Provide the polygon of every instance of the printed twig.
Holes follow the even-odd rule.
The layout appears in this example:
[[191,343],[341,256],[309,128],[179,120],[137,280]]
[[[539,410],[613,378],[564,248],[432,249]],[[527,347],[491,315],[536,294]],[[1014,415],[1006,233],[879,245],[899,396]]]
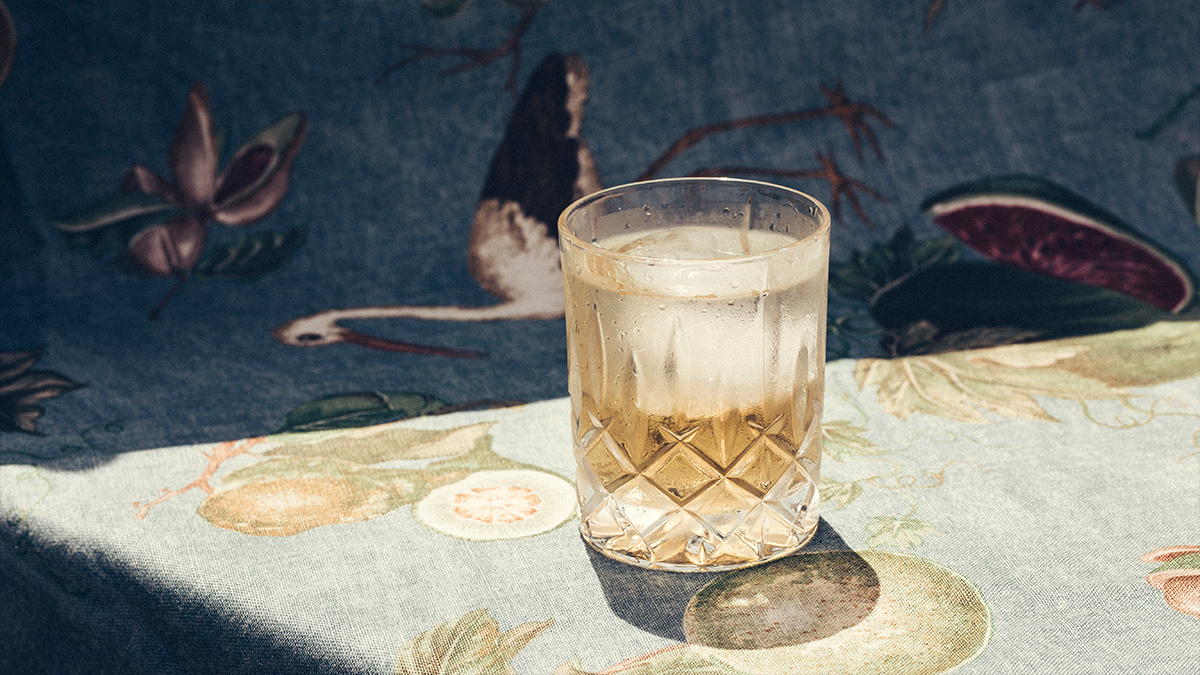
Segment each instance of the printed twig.
[[876,227],[875,223],[868,217],[855,191],[856,189],[881,202],[888,204],[889,200],[877,191],[862,182],[847,176],[840,171],[831,149],[823,153],[818,151],[815,156],[821,165],[820,169],[791,170],[734,166],[701,169],[693,172],[692,176],[754,175],[778,178],[810,179],[819,178],[829,182],[831,190],[831,209],[833,218],[838,222],[842,222],[841,209],[841,197],[845,197],[849,202],[861,221],[871,228]]
[[1151,140],[1176,119],[1192,99],[1200,96],[1200,84],[1197,84],[1190,90],[1179,97],[1170,109],[1144,130],[1135,132],[1134,136],[1140,140]]
[[135,501],[132,506],[137,510],[136,517],[144,520],[152,507],[174,497],[189,491],[194,488],[209,494],[216,492],[209,482],[223,462],[231,458],[245,453],[252,447],[266,440],[266,437],[254,437],[240,441],[227,441],[214,446],[211,452],[202,452],[208,459],[207,466],[199,477],[180,489],[174,490],[164,488],[161,496],[148,502]]
[[651,659],[662,654],[679,649],[685,648],[689,645],[683,644],[675,644],[624,660],[600,672],[598,675],[615,675],[622,672],[632,670],[636,667],[642,665]]
[[1116,414],[1112,416],[1113,423],[1105,422],[1092,413],[1091,407],[1086,399],[1081,399],[1079,402],[1086,418],[1098,425],[1114,429],[1127,429],[1146,425],[1159,417],[1182,417],[1199,418],[1200,414],[1189,412],[1165,412],[1159,410],[1160,404],[1174,408],[1187,408],[1172,397],[1168,397],[1152,401],[1148,407],[1144,408],[1135,405],[1132,397],[1123,396],[1115,399],[1126,409],[1135,413],[1145,415],[1145,420],[1139,420],[1131,414],[1127,415]]
[[438,76],[445,77],[491,64],[506,56],[511,56],[512,62],[504,87],[505,91],[516,92],[516,81],[521,59],[521,41],[532,23],[538,9],[531,9],[526,11],[507,39],[491,50],[485,50],[467,47],[443,48],[420,44],[404,44],[402,48],[416,53],[389,66],[373,82],[378,86],[391,75],[402,68],[430,58],[449,56],[464,58],[462,63],[439,71]]
[[162,297],[149,314],[149,319],[153,321],[157,320],[165,306],[170,300],[180,289],[190,276],[186,273],[181,273],[176,276],[176,281],[164,296]]
[[926,10],[924,25],[924,32],[927,36],[931,32],[933,24],[937,17],[947,4],[948,0],[931,0]]
[[842,120],[853,142],[857,158],[862,161],[862,137],[866,138],[880,161],[886,161],[867,118],[872,118],[889,127],[894,127],[895,123],[873,106],[849,100],[845,95],[843,87],[840,81],[832,88],[820,84],[821,92],[829,102],[827,106],[792,112],[749,117],[696,127],[688,130],[651,164],[636,180],[647,180],[655,176],[681,153],[709,136],[734,130],[834,117]]

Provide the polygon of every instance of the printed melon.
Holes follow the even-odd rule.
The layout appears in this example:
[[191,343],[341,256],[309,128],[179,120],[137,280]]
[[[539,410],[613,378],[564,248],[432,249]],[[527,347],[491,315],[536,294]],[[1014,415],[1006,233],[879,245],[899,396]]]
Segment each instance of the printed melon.
[[928,198],[921,207],[937,224],[988,259],[1051,277],[1111,289],[1170,312],[1178,312],[1192,301],[1196,282],[1183,264],[1112,215],[1065,188],[1036,177],[1016,175],[990,178],[958,186]]

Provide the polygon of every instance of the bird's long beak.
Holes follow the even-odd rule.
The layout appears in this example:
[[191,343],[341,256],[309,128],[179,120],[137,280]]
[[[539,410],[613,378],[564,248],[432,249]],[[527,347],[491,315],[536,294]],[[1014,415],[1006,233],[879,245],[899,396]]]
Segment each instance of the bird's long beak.
[[342,327],[340,331],[340,336],[344,342],[376,350],[460,358],[486,358],[489,353],[480,351],[422,345],[372,336]]

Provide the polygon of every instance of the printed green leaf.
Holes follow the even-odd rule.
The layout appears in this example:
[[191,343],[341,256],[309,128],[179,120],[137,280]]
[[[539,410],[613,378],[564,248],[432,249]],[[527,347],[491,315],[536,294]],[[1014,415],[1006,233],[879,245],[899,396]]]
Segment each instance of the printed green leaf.
[[1114,387],[1137,387],[1158,385],[1200,375],[1200,321],[1193,320],[1200,316],[1199,307],[1180,317],[1189,320],[1165,321],[1135,330],[1114,332],[1064,340],[1057,343],[1066,346],[1081,346],[1085,348],[1076,355],[1056,363],[1056,367],[1105,382]]
[[116,224],[132,218],[178,210],[177,206],[162,196],[140,192],[123,192],[106,201],[60,221],[54,222],[54,226],[65,233],[80,233]]
[[486,437],[493,423],[486,422],[447,430],[421,430],[392,426],[370,427],[346,431],[287,434],[271,437],[277,445],[263,454],[268,456],[325,457],[342,459],[364,465],[369,465],[398,460],[418,460],[459,455],[475,448],[482,438]]
[[[1118,399],[1127,396],[1126,391],[1051,365],[1038,367],[1011,367],[988,358],[992,348],[930,356],[915,356],[889,360],[865,359],[858,363],[855,374],[860,386],[877,385],[879,402],[888,413],[905,420],[915,411],[979,425],[989,421],[981,412],[988,411],[1006,417],[1050,421],[1059,421],[1041,407],[1034,397],[1042,396],[1080,400]],[[1075,355],[1079,348],[1046,354],[1051,364]],[[1035,343],[1031,345],[1001,347],[994,350],[1037,349],[1048,350],[1051,343]]]
[[540,622],[529,622],[502,633],[497,623],[485,609],[480,609],[421,633],[400,649],[396,657],[394,671],[398,675],[511,675],[515,673],[509,662],[522,649],[554,623],[553,618]]
[[274,433],[311,431],[360,427],[429,414],[445,406],[443,401],[428,395],[409,392],[375,390],[322,397],[296,407],[288,413],[282,425]]
[[200,281],[228,281],[247,282],[256,280],[287,265],[295,251],[306,242],[307,228],[297,227],[285,233],[266,231],[246,235],[235,243],[216,247],[208,251],[193,270],[193,276]]
[[274,456],[238,469],[222,478],[219,491],[228,491],[253,484],[272,483],[288,480],[304,481],[328,477],[335,477],[352,482],[365,489],[376,489],[385,488],[393,492],[405,503],[413,501],[417,495],[423,496],[427,484],[423,485],[426,471],[418,469],[378,469],[339,458],[319,457]]
[[878,385],[877,398],[885,411],[904,420],[915,411],[970,423],[987,423],[983,411],[1014,418],[1056,421],[1036,400],[1036,396],[1082,401],[1119,400],[1129,397],[1128,387],[1159,384],[1194,376],[1200,371],[1200,361],[1194,357],[1200,347],[1200,321],[1165,321],[1135,330],[1067,339],[893,359],[862,359],[856,364],[855,377],[860,386]]
[[874,534],[867,539],[867,544],[873,548],[884,546],[899,549],[910,549],[918,547],[924,544],[924,536],[945,534],[927,521],[908,518],[876,517],[866,525],[866,530]]
[[[155,227],[165,226],[173,220],[185,213],[181,208],[161,211],[156,211],[128,218],[100,228],[74,232],[64,232],[64,239],[69,246],[84,248],[94,257],[101,257],[114,252],[125,252],[131,242],[141,233]],[[127,269],[118,261],[118,266],[125,273],[145,275],[145,271],[131,260],[127,261],[134,266]]]
[[1183,553],[1172,558],[1153,570],[1150,574],[1152,575],[1164,572],[1169,572],[1177,570],[1194,570],[1196,575],[1200,575],[1200,551],[1188,553]]
[[880,448],[863,435],[866,431],[865,427],[855,425],[843,420],[832,420],[823,422],[822,426],[823,438],[823,453],[827,456],[831,456],[840,461],[849,458],[887,454],[888,451]]
[[473,0],[419,0],[422,7],[429,15],[439,20],[452,18],[460,13]]
[[517,626],[501,634],[498,646],[501,657],[507,661],[511,661],[522,650],[554,623],[554,618],[539,622],[528,622]]
[[37,403],[84,386],[54,371],[31,369],[42,354],[43,348],[25,351],[0,352],[0,432],[21,432],[39,435],[35,421],[45,412]]
[[469,452],[430,464],[428,469],[445,471],[456,470],[465,470],[470,472],[499,470],[520,469],[532,470],[552,473],[541,467],[516,461],[496,454],[492,449],[492,438],[489,434],[479,438]]
[[914,238],[910,228],[905,226],[900,228],[887,244],[876,243],[863,252],[855,251],[848,262],[831,264],[829,280],[830,290],[841,296],[869,303],[882,288],[903,277],[935,265],[953,262],[959,259],[961,251],[957,241],[951,235],[918,242]]
[[863,489],[858,482],[843,483],[822,476],[819,487],[822,505],[832,504],[835,509],[842,509],[863,494]]

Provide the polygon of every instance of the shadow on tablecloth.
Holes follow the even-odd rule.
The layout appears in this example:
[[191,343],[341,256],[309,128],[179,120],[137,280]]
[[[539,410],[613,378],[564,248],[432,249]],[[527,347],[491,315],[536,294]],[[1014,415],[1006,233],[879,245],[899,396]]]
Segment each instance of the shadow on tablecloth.
[[[683,626],[684,613],[692,597],[708,583],[728,573],[723,572],[701,573],[684,573],[650,570],[637,567],[610,559],[588,546],[587,551],[609,606],[618,617],[636,627],[663,638],[686,642]],[[802,552],[849,550],[848,546],[832,526],[822,518],[813,539],[803,548]]]

